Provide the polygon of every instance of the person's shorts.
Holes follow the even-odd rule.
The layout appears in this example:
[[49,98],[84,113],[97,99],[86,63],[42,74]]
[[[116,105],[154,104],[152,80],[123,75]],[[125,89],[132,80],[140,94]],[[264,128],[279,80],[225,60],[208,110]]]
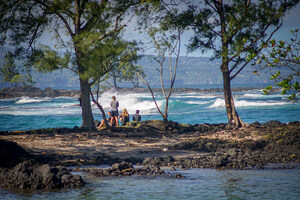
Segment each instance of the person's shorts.
[[118,117],[118,111],[111,111],[111,116],[114,117]]

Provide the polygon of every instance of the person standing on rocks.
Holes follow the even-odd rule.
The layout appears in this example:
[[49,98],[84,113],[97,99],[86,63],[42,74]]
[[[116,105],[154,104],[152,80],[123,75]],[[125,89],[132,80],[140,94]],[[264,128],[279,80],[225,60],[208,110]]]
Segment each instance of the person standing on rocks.
[[136,121],[141,121],[141,116],[139,114],[139,110],[136,110],[136,114],[133,115],[133,119],[131,120]]
[[113,120],[115,120],[117,126],[119,126],[118,119],[118,111],[119,103],[120,102],[116,101],[116,97],[114,96],[112,96],[112,101],[110,102],[111,110],[111,124],[113,124]]

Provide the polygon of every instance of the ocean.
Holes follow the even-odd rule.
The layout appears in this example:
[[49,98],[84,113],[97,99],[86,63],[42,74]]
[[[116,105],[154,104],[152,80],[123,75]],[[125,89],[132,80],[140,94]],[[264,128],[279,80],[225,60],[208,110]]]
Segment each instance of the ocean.
[[[64,127],[72,128],[75,126],[81,126],[82,122],[81,117],[81,109],[78,105],[78,99],[70,97],[48,98],[34,98],[22,97],[20,98],[8,99],[0,100],[0,131],[8,131],[27,130],[43,128]],[[247,123],[252,123],[256,121],[263,123],[272,120],[277,120],[286,123],[300,120],[300,103],[287,100],[287,95],[282,95],[278,93],[270,95],[264,95],[261,89],[256,89],[245,92],[235,92],[234,96],[236,108],[242,120]],[[176,121],[180,123],[195,124],[210,123],[208,124],[223,123],[227,123],[227,118],[224,100],[222,93],[184,93],[182,94],[173,94],[170,99],[168,117],[169,120]],[[119,112],[126,108],[132,117],[136,110],[139,110],[143,120],[162,119],[155,106],[150,93],[132,93],[120,94],[113,92],[105,92],[100,97],[99,102],[107,113],[110,109],[109,103],[114,94],[120,103]],[[92,107],[95,120],[102,120],[102,115],[99,109],[92,102]],[[164,110],[165,101],[163,95],[156,95],[158,105]]]
[[[300,167],[295,169],[257,170],[229,170],[199,169],[179,170],[175,172],[165,169],[171,176],[144,176],[96,178],[83,177],[87,184],[82,189],[60,190],[51,192],[39,191],[32,193],[21,193],[0,189],[0,199],[131,199],[190,199],[296,199],[300,198]],[[69,97],[49,98],[33,98],[23,97],[19,98],[0,100],[0,131],[8,131],[27,130],[54,127],[68,127],[81,126],[81,110],[78,104],[78,99]],[[300,103],[287,100],[285,96],[278,93],[265,96],[260,88],[251,91],[234,93],[236,109],[244,122],[251,123],[256,121],[263,123],[272,120],[276,120],[286,123],[300,120]],[[181,123],[195,124],[208,123],[227,123],[227,117],[222,93],[184,93],[182,94],[173,94],[170,100],[169,109],[169,119]],[[162,119],[155,106],[149,93],[129,93],[123,94],[112,92],[105,92],[100,96],[99,103],[104,107],[105,111],[109,111],[109,102],[114,94],[121,105],[119,109],[127,108],[131,117],[138,108],[143,120]],[[95,120],[102,120],[101,113],[93,103],[92,106]],[[162,95],[156,95],[158,105],[164,108],[164,99]],[[177,172],[185,177],[180,179],[173,178]]]

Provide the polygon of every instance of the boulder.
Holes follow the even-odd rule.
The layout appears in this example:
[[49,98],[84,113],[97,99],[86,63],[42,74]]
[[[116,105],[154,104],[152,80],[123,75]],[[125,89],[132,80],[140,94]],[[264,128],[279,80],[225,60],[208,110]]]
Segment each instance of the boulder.
[[69,173],[66,169],[60,166],[56,167],[52,167],[47,164],[41,165],[37,165],[31,161],[25,161],[27,162],[20,163],[10,170],[6,169],[0,169],[0,185],[2,188],[15,189],[27,189],[31,190],[42,189],[46,189],[69,188],[76,188],[84,186],[84,182],[79,175],[73,175]]
[[10,168],[13,167],[19,163],[26,160],[26,159],[30,158],[30,154],[25,150],[14,142],[4,140],[0,140],[0,167],[6,168]]

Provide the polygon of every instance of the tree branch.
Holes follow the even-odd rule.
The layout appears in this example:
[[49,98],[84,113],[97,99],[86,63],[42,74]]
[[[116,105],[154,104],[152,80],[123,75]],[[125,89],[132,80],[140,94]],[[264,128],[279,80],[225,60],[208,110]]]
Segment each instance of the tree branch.
[[[73,33],[71,28],[64,16],[57,12],[53,12],[52,14],[54,14],[58,16],[63,22],[65,25],[65,26],[67,29],[72,39],[74,37],[74,33]],[[47,4],[40,0],[36,0],[39,4],[49,9],[49,6]]]
[[93,94],[91,90],[91,86],[90,88],[89,91],[92,98],[92,100],[97,106],[101,112],[103,117],[104,122],[106,127],[108,128],[109,126],[107,121],[105,112],[103,108],[99,103],[99,102],[95,100]]
[[[230,58],[229,57],[228,62],[232,61],[235,58],[240,55],[240,53],[244,52],[250,49],[250,47],[260,39],[266,31],[271,25],[273,21],[269,23],[264,29],[258,37],[251,41],[251,43],[240,51]],[[282,23],[278,25],[275,30],[271,33],[269,37],[266,41],[269,41],[272,37],[275,32],[282,26]],[[260,51],[262,48],[261,46]]]
[[163,118],[164,116],[164,115],[161,111],[158,105],[154,96],[154,94],[151,87],[150,86],[142,77],[137,71],[137,74],[140,78],[146,85],[150,91],[152,96],[152,98],[155,104],[157,109],[161,115]]

